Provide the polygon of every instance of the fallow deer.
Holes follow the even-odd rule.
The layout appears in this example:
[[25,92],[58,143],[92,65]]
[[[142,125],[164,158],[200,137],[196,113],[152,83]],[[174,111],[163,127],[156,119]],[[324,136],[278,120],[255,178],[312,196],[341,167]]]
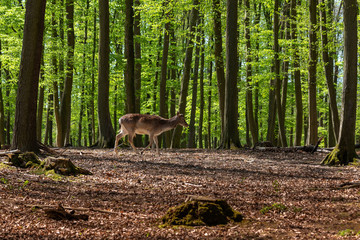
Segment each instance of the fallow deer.
[[157,137],[162,133],[169,130],[173,129],[178,125],[185,127],[189,127],[185,120],[184,115],[179,113],[170,119],[166,119],[156,115],[138,114],[127,114],[123,116],[119,119],[120,128],[119,133],[116,137],[114,149],[115,153],[117,153],[117,146],[120,139],[128,135],[128,141],[133,149],[136,151],[136,148],[133,143],[133,139],[136,134],[144,134],[149,135],[150,144],[143,150],[151,147],[155,142],[157,155],[159,152],[158,141]]

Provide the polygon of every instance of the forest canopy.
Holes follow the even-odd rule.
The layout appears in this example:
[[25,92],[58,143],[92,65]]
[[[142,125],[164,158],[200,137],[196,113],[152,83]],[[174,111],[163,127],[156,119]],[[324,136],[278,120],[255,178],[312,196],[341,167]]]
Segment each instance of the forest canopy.
[[[284,0],[280,1],[245,1],[239,1],[237,15],[237,57],[238,61],[237,90],[237,118],[239,137],[241,145],[253,146],[259,142],[269,141],[275,146],[288,146],[314,144],[323,135],[322,146],[335,146],[339,124],[341,109],[344,43],[343,36],[343,1],[333,0],[305,1]],[[227,24],[226,1],[212,0],[199,1],[185,0],[152,0],[116,1],[110,0],[108,11],[109,22],[108,97],[110,119],[113,129],[117,131],[119,117],[130,111],[129,99],[133,98],[134,106],[132,111],[147,114],[155,114],[167,118],[174,116],[178,110],[184,107],[184,114],[191,127],[183,130],[180,146],[207,148],[215,148],[221,145],[224,105],[221,99],[226,91],[221,87],[226,69],[226,32]],[[99,2],[92,0],[48,0],[46,6],[42,55],[37,106],[37,140],[53,147],[59,144],[58,136],[60,120],[57,115],[67,93],[71,99],[70,114],[67,118],[61,145],[90,146],[99,141],[98,102],[100,69],[99,47],[100,31]],[[25,1],[3,0],[0,5],[0,144],[11,144],[12,140],[25,16]],[[134,63],[134,75],[130,83],[127,79],[130,44],[133,48]],[[165,136],[161,146],[170,146],[171,136]],[[187,70],[189,72],[188,89],[183,88]],[[355,124],[359,124],[360,116],[358,110]],[[359,140],[360,132],[356,129],[355,138]],[[181,93],[186,101],[181,104]],[[129,97],[131,87],[135,93]],[[186,68],[187,56],[190,66]],[[332,120],[337,115],[338,122]],[[128,14],[131,8],[133,14]]]

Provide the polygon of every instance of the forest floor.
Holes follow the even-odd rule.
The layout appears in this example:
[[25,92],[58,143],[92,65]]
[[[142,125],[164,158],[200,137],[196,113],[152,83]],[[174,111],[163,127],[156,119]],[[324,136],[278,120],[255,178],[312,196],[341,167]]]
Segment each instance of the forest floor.
[[[32,170],[10,167],[0,164],[0,239],[356,239],[360,230],[360,193],[358,188],[336,188],[343,183],[360,181],[360,168],[352,166],[342,167],[329,167],[318,165],[326,154],[322,153],[286,152],[266,152],[246,150],[195,150],[191,149],[169,150],[162,150],[160,157],[150,150],[141,155],[135,154],[132,150],[124,149],[116,156],[113,150],[95,149],[68,149],[60,155],[69,158],[77,165],[91,171],[93,175],[57,178],[35,174]],[[230,223],[226,225],[207,227],[159,227],[161,218],[169,208],[184,202],[188,195],[198,195],[224,199],[236,210],[243,214],[244,220],[240,223]],[[59,205],[66,207],[85,209],[76,213],[89,214],[89,220],[58,221],[47,218],[42,209],[37,209],[32,206]]]

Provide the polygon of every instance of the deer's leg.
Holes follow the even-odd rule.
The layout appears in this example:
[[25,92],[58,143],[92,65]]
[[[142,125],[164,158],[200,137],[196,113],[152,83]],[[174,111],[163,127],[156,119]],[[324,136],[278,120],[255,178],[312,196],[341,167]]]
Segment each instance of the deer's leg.
[[135,152],[136,152],[136,148],[133,142],[133,139],[135,135],[135,133],[131,134],[129,134],[128,139],[128,141]]
[[157,136],[154,136],[153,139],[154,143],[155,141],[156,148],[156,152],[159,156],[160,154],[159,153],[158,140]]
[[153,145],[153,136],[150,136],[149,134],[149,139],[150,143],[147,145],[141,153],[142,154],[145,150]]
[[127,135],[125,132],[121,131],[120,133],[116,135],[116,141],[115,139],[114,150],[116,154],[117,152],[117,148],[119,140],[123,137]]

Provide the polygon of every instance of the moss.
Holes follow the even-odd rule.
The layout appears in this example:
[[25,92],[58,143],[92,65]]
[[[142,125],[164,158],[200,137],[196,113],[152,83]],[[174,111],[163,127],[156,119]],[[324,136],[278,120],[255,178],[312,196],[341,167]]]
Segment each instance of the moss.
[[26,153],[18,154],[9,154],[8,156],[10,161],[14,166],[24,168],[34,168],[38,167],[41,163],[41,162],[36,154],[32,152],[24,152]]
[[357,156],[355,152],[355,150],[353,153],[349,153],[346,149],[339,148],[338,144],[325,158],[321,163],[321,165],[336,166],[342,165],[346,165],[352,162],[356,162],[357,160],[356,158]]
[[208,201],[202,201],[195,200],[191,201],[188,201],[176,207],[171,207],[161,220],[163,224],[162,226],[176,225],[193,226],[204,226],[202,225],[212,226],[222,224],[226,224],[230,221],[237,222],[241,222],[243,218],[239,212],[233,210],[226,202],[222,200]]

